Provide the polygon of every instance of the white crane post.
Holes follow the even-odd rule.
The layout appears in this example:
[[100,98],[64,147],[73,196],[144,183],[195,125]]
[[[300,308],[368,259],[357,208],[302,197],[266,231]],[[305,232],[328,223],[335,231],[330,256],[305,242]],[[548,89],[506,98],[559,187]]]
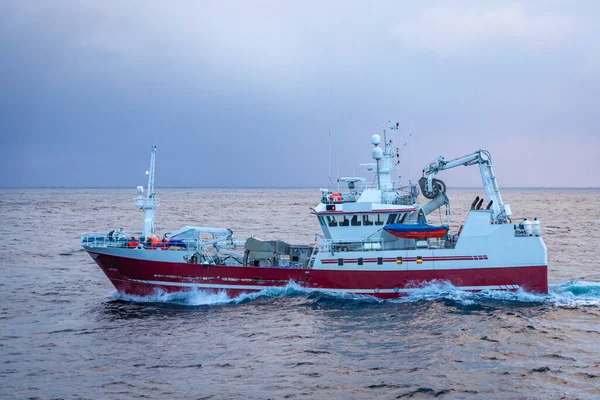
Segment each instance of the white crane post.
[[479,150],[480,164],[480,169],[482,180],[488,201],[493,200],[492,208],[495,220],[502,222],[504,222],[507,216],[505,210],[505,209],[497,182],[493,169],[491,160],[488,153],[485,151]]

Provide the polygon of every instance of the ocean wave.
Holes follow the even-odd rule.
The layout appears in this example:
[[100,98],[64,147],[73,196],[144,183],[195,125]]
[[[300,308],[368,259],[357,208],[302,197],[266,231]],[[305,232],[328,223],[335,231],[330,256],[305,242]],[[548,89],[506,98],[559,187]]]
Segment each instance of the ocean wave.
[[574,281],[570,281],[557,285],[552,285],[549,290],[550,300],[555,301],[556,305],[575,306],[600,306],[600,282]]
[[514,291],[486,290],[479,292],[469,292],[458,289],[448,282],[432,282],[402,298],[390,300],[392,302],[405,302],[449,300],[465,305],[472,305],[492,300],[516,304],[541,304],[559,307],[600,306],[600,282],[569,281],[560,284],[550,285],[548,294],[531,293],[521,289]]
[[235,297],[231,297],[224,291],[212,292],[201,289],[193,289],[182,292],[166,292],[160,289],[156,289],[152,295],[146,296],[140,296],[124,294],[115,291],[110,296],[112,299],[141,303],[166,303],[190,306],[220,305],[231,304],[239,304],[248,302],[263,298],[299,296],[308,294],[311,290],[304,288],[293,282],[289,282],[285,287],[274,287],[265,289],[258,292],[245,293]]
[[158,289],[150,296],[135,296],[115,292],[110,296],[114,299],[142,303],[166,303],[190,306],[203,306],[233,304],[243,304],[263,298],[288,297],[306,297],[314,301],[343,301],[363,303],[379,303],[383,302],[398,303],[406,303],[438,301],[452,301],[465,306],[473,305],[491,301],[527,305],[543,304],[558,307],[600,306],[600,282],[570,281],[549,286],[549,294],[540,294],[528,292],[522,289],[511,291],[487,290],[479,292],[469,292],[458,289],[448,282],[441,281],[428,283],[422,287],[412,291],[406,296],[395,299],[381,300],[371,296],[347,293],[329,292],[325,290],[303,288],[292,281],[285,286],[268,288],[258,292],[244,294],[234,297],[229,297],[226,292],[222,291],[216,293],[198,289],[182,292],[168,293]]

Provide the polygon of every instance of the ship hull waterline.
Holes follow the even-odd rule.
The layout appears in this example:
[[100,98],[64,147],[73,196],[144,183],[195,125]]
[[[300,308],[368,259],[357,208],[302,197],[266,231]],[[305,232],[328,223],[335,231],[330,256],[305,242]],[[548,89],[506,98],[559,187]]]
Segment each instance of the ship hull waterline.
[[172,293],[199,290],[213,293],[224,292],[232,298],[245,293],[252,293],[271,288],[283,288],[291,282],[305,288],[337,293],[348,293],[371,296],[378,298],[396,298],[408,295],[431,282],[448,282],[460,290],[475,292],[490,290],[514,291],[520,289],[530,292],[544,294],[548,292],[547,265],[486,267],[478,268],[426,269],[412,270],[408,268],[375,271],[371,269],[311,269],[280,267],[262,267],[190,264],[182,262],[167,262],[129,258],[88,251],[92,257],[113,284],[119,293],[137,296],[150,296],[160,292]]

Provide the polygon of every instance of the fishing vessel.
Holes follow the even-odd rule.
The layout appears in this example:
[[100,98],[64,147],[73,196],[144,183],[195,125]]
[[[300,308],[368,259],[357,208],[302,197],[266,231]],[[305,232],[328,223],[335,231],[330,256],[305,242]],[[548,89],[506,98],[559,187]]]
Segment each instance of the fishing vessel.
[[[231,296],[287,285],[291,282],[310,289],[392,298],[406,295],[432,282],[447,282],[464,291],[508,290],[512,291],[520,289],[540,293],[548,292],[547,254],[539,220],[525,220],[517,224],[511,221],[511,207],[503,202],[494,172],[490,153],[482,149],[448,161],[443,156],[424,167],[418,183],[402,187],[391,178],[399,159],[398,151],[393,151],[391,136],[399,128],[396,124],[371,137],[373,162],[362,165],[375,177],[370,184],[365,177],[341,177],[340,181],[347,185],[347,191],[320,189],[320,201],[311,211],[318,220],[323,233],[316,233],[314,244],[289,244],[282,240],[263,240],[253,237],[241,241],[235,240],[232,229],[188,226],[160,235],[155,231],[155,212],[159,202],[154,187],[156,147],[152,147],[147,190],[139,185],[134,203],[144,213],[143,232],[136,234],[117,229],[102,233],[85,233],[81,235],[81,244],[99,266],[118,291],[125,294],[144,296],[160,292],[203,290],[214,292],[224,291]],[[435,177],[442,171],[461,166],[479,167],[485,196],[474,200],[464,222],[455,233],[450,230],[450,204],[444,182]],[[445,210],[446,225],[431,225],[427,217],[436,210]],[[427,201],[419,205],[420,195]]]

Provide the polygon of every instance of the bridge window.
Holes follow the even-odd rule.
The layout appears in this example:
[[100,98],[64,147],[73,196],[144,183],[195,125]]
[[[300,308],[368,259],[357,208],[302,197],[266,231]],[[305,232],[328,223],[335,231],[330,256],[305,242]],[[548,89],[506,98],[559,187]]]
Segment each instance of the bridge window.
[[326,217],[328,226],[331,227],[335,227],[337,226],[337,222],[335,216],[331,215],[327,215]]
[[390,214],[386,224],[389,225],[395,223],[397,215],[398,214]]
[[350,221],[345,214],[343,217],[339,217],[342,218],[344,218],[339,221],[339,226],[349,226],[350,222]]
[[359,218],[359,215],[353,215],[351,221],[351,225],[354,226],[360,226],[361,224],[361,222]]
[[383,225],[384,223],[385,217],[386,219],[386,214],[377,214],[376,218],[375,219],[375,225]]
[[373,223],[372,219],[371,219],[369,214],[364,214],[363,217],[363,226],[368,226],[373,225]]

